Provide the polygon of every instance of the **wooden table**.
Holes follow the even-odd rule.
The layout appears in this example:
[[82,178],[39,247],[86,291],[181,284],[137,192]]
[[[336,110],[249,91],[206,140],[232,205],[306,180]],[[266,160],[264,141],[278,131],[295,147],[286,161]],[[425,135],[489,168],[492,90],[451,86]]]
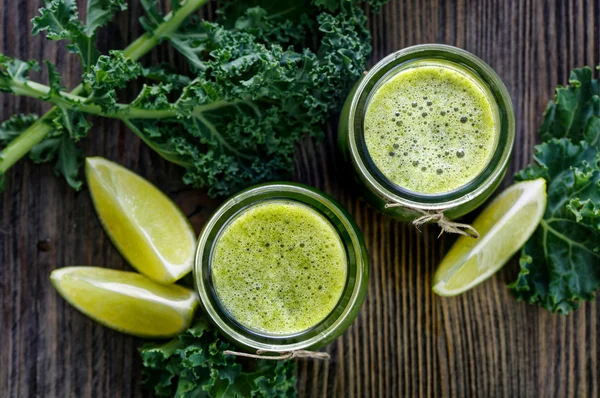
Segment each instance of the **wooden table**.
[[[425,227],[422,231],[382,216],[363,203],[349,187],[336,147],[336,133],[331,129],[322,144],[307,140],[297,147],[295,180],[326,190],[348,208],[362,228],[372,260],[369,293],[360,316],[344,336],[329,346],[331,362],[299,362],[298,385],[300,396],[356,397],[361,396],[450,397],[600,397],[600,302],[585,303],[579,311],[565,318],[513,300],[505,285],[515,278],[519,266],[514,258],[496,277],[459,297],[445,300],[430,292],[431,274],[453,238],[437,238],[437,227]],[[108,240],[95,215],[88,193],[72,191],[63,180],[55,178],[51,166],[22,161],[8,173],[7,191],[0,196],[0,288],[2,307],[0,314],[0,397],[113,397],[140,396],[140,360],[136,351],[139,341],[97,325],[65,303],[53,290],[47,275],[58,266],[90,264],[120,269],[129,268]],[[513,161],[503,186],[510,185],[513,173],[531,161],[541,115],[557,84],[566,83],[571,67],[600,64],[600,0],[396,0],[386,6],[381,14],[369,16],[374,39],[373,62],[391,52],[413,44],[437,42],[460,46],[487,61],[505,81],[515,103],[517,136]],[[180,183],[181,170],[166,163],[117,122],[98,120],[90,138],[83,143],[86,155],[100,155],[116,161],[150,179],[182,206],[198,231],[219,201],[209,199],[203,191],[191,191]],[[22,58],[51,59],[66,76],[65,84],[73,88],[80,76],[75,58],[61,46],[30,35],[30,21],[42,0],[0,0],[0,52]],[[118,23],[111,25],[99,35],[104,48],[118,48],[140,34],[140,7],[134,0],[129,12],[119,14]],[[38,102],[1,94],[0,99],[0,120],[18,112],[39,112],[45,110]],[[173,60],[174,55],[164,47],[150,56]]]

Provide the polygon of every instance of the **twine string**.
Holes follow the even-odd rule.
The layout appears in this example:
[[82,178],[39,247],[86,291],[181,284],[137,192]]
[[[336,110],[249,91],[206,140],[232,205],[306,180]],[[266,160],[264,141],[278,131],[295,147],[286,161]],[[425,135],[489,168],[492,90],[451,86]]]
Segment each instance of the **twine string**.
[[[256,354],[227,350],[222,353],[228,355],[233,355],[242,357],[246,357],[255,359],[278,360],[285,360],[297,358],[304,358],[324,360],[329,360],[330,358],[329,354],[324,352],[319,352],[304,350],[297,350],[289,351],[277,352],[262,350],[257,350]],[[275,356],[271,355],[263,355],[268,353],[275,353],[280,354]]]
[[417,228],[422,225],[429,222],[436,222],[441,229],[439,236],[444,232],[457,234],[467,236],[473,238],[478,239],[480,236],[477,230],[469,224],[454,222],[445,217],[442,210],[432,212],[426,211],[422,209],[405,206],[399,203],[389,203],[384,206],[387,208],[400,207],[416,211],[423,215],[412,221],[412,224],[416,226]]

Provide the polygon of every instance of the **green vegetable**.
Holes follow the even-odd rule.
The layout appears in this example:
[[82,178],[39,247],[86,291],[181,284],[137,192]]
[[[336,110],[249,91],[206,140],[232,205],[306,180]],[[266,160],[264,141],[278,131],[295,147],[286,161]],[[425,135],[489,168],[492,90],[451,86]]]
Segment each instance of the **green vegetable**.
[[148,388],[152,388],[157,396],[184,398],[201,397],[292,397],[296,395],[295,363],[291,361],[271,361],[267,360],[249,361],[230,355],[222,355],[223,350],[235,349],[219,335],[204,319],[200,319],[191,329],[165,344],[157,345],[146,345],[140,350],[143,362],[143,382]]
[[[39,69],[37,62],[14,60],[0,53],[0,90],[18,95],[33,95],[45,100],[60,98],[56,106],[37,120],[11,136],[3,130],[0,134],[5,137],[0,143],[5,146],[0,153],[0,191],[3,187],[6,171],[16,162],[29,152],[32,159],[37,162],[58,161],[54,172],[64,175],[71,186],[79,190],[82,184],[78,177],[82,156],[75,144],[79,139],[86,136],[91,127],[86,115],[79,109],[80,101],[69,99],[69,95],[76,96],[89,94],[89,88],[81,84],[76,87],[67,95],[60,86],[60,77],[52,64],[47,62],[50,83],[50,87],[37,84],[28,80],[27,71]],[[33,35],[45,30],[50,40],[66,40],[70,51],[79,54],[84,72],[88,73],[98,60],[99,54],[96,48],[95,31],[113,17],[115,12],[127,8],[123,0],[88,0],[86,24],[79,22],[76,5],[73,0],[48,0],[40,11],[40,16],[33,19]],[[185,0],[177,10],[166,16],[163,23],[155,29],[153,34],[147,33],[140,37],[123,50],[123,55],[132,60],[137,60],[161,42],[162,36],[175,30],[193,12],[208,0]]]
[[77,5],[75,0],[51,0],[45,2],[45,6],[39,10],[40,15],[32,19],[33,29],[31,34],[35,35],[42,31],[46,31],[46,37],[50,40],[67,40],[71,43],[67,47],[70,52],[79,54],[84,72],[87,72],[96,61],[100,55],[96,47],[96,41],[95,34],[97,29],[103,26],[111,20],[116,12],[128,8],[123,0],[89,0],[87,5],[86,20],[84,25],[78,19]]
[[582,300],[591,300],[600,286],[600,96],[598,80],[593,78],[593,72],[589,67],[572,71],[569,86],[557,88],[556,102],[550,102],[545,113],[540,133],[545,142],[537,147],[534,156],[536,163],[517,173],[516,180],[529,180],[541,177],[547,180],[548,202],[544,217],[535,233],[522,250],[520,265],[521,269],[518,279],[509,286],[517,298],[540,306],[552,312],[568,313],[578,308]]
[[541,138],[545,141],[555,138],[568,138],[574,143],[585,141],[596,148],[600,148],[600,90],[598,80],[593,78],[593,72],[590,67],[573,70],[569,79],[570,85],[556,88],[556,102],[550,101],[545,112],[540,131]]
[[[74,142],[86,136],[90,129],[88,114],[119,119],[162,157],[187,169],[183,181],[195,187],[206,187],[212,196],[227,195],[258,182],[289,178],[293,169],[293,155],[297,141],[306,136],[320,137],[324,125],[333,111],[337,110],[352,85],[362,74],[371,50],[366,18],[355,0],[329,1],[251,1],[247,2],[225,1],[217,23],[190,18],[178,28],[164,29],[192,1],[201,4],[207,0],[191,0],[175,10],[172,19],[165,18],[158,12],[155,1],[142,1],[147,15],[140,21],[154,41],[166,40],[186,58],[193,73],[188,76],[181,76],[156,66],[145,70],[137,60],[141,52],[111,50],[108,55],[100,55],[92,48],[95,29],[124,6],[119,0],[92,1],[95,17],[83,24],[78,21],[76,8],[72,0],[51,0],[34,21],[34,33],[46,30],[50,39],[68,40],[70,49],[81,56],[84,72],[82,88],[71,93],[64,92],[54,66],[47,62],[51,84],[45,85],[28,80],[27,71],[38,66],[33,62],[24,62],[3,56],[0,60],[0,89],[16,95],[30,96],[51,102],[58,108],[52,118],[46,116],[31,126],[49,125],[55,133],[45,132],[50,139],[47,160],[58,158],[57,169],[75,189],[81,185],[77,177],[80,154]],[[0,174],[37,143],[26,141],[22,145],[8,146],[0,155]],[[143,77],[146,82],[138,96],[130,103],[117,103],[118,92],[131,81]],[[316,39],[319,44],[315,51],[303,46],[307,38]]]

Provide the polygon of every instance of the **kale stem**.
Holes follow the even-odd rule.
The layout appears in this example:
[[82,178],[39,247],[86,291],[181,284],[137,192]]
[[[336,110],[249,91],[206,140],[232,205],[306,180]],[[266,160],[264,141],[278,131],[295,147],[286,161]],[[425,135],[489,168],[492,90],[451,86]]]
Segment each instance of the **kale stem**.
[[53,107],[43,116],[34,123],[16,138],[7,145],[0,153],[0,174],[4,173],[15,163],[28,153],[31,149],[34,146],[40,142],[52,131],[52,127],[47,123],[53,118],[57,108]]
[[94,115],[117,119],[158,119],[178,116],[176,110],[166,109],[165,110],[136,108],[125,104],[115,104],[115,109],[109,112],[105,111],[97,104],[86,102],[88,98],[63,92],[50,95],[51,89],[47,86],[33,81],[17,82],[12,81],[10,87],[14,95],[21,95],[36,98],[50,102],[62,109],[74,110]]
[[158,45],[164,37],[176,31],[187,17],[196,10],[209,1],[207,0],[187,0],[182,3],[180,8],[174,13],[172,12],[165,16],[165,22],[161,24],[151,33],[147,32],[133,42],[123,51],[124,55],[133,60],[137,60]]
[[[141,36],[124,49],[124,54],[134,61],[139,59],[157,45],[167,35],[177,30],[183,21],[192,13],[207,2],[209,0],[184,0],[179,9],[166,15],[163,22],[151,33],[148,32]],[[53,107],[44,115],[15,139],[0,152],[0,175],[4,173],[14,164],[29,152],[31,148],[43,140],[52,130],[52,126],[48,123],[54,118],[57,111],[57,107]],[[70,94],[77,95],[83,93],[84,87],[80,84],[71,91]]]
[[[132,119],[161,119],[181,116],[180,112],[173,108],[161,109],[144,109],[121,103],[114,104],[114,108],[109,111],[103,110],[101,106],[88,102],[88,98],[64,92],[57,94],[51,94],[51,87],[32,81],[12,81],[10,85],[13,95],[18,95],[27,96],[47,101],[62,109],[67,109],[110,118],[123,120]],[[227,101],[223,100],[196,106],[191,110],[190,115],[204,121],[202,114],[211,110],[227,106],[231,106],[243,103],[252,106],[249,101],[241,100]]]
[[[22,134],[8,145],[0,154],[0,174],[4,173],[7,170],[15,163],[29,152],[31,148],[40,142],[53,129],[47,124],[39,119],[35,123],[26,130],[27,134]],[[50,114],[48,113],[42,117],[45,118],[51,118]],[[52,108],[53,111],[56,108]]]

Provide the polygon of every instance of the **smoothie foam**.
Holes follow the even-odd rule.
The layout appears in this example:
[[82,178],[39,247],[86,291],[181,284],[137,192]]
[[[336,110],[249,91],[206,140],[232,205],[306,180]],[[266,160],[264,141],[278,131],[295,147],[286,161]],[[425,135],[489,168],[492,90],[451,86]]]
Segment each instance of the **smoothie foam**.
[[345,249],[337,231],[329,221],[317,211],[307,205],[292,201],[280,201],[274,200],[252,206],[234,218],[223,230],[217,240],[211,260],[211,273],[217,296],[224,307],[239,323],[251,329],[269,334],[284,335],[300,332],[315,326],[327,317],[338,303],[346,283],[347,261]]
[[497,111],[491,92],[472,72],[457,64],[439,60],[415,61],[410,66],[392,75],[376,89],[368,102],[364,120],[365,140],[369,154],[375,165],[388,180],[404,188],[418,193],[435,194],[447,192],[463,186],[478,176],[486,167],[495,149],[499,132]]

